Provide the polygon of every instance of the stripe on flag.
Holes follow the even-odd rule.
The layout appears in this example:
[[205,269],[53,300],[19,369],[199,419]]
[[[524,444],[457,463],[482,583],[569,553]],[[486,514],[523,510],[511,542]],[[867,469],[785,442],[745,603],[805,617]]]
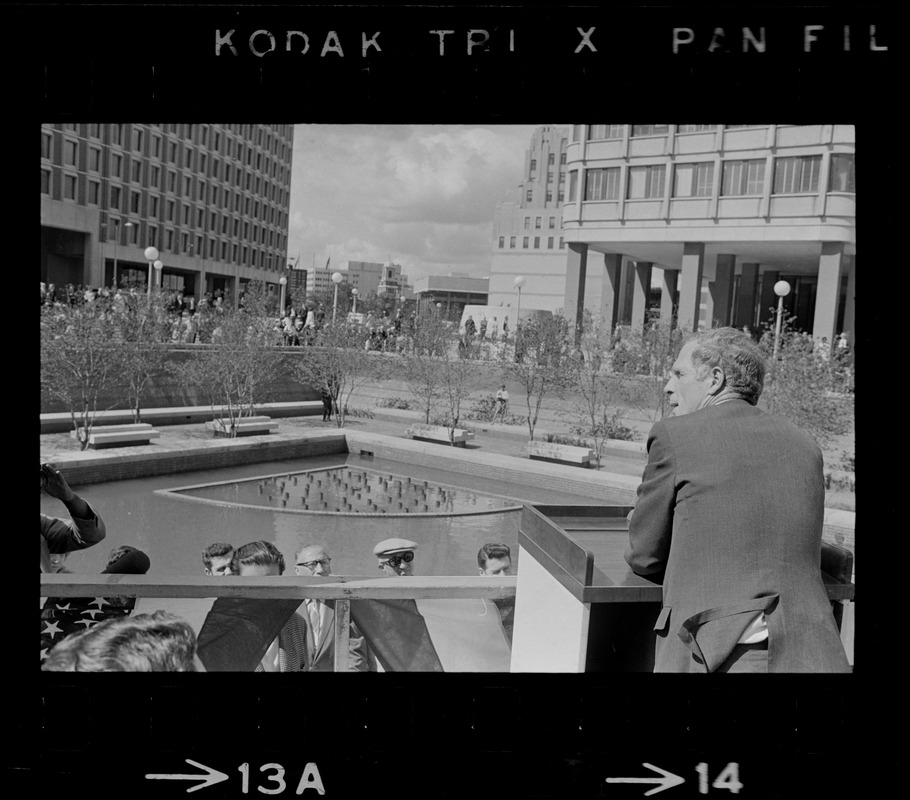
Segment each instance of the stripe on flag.
[[472,598],[453,600],[375,600],[351,601],[351,617],[364,636],[370,648],[385,671],[441,671],[508,672],[510,667],[510,648],[497,608],[492,602]]

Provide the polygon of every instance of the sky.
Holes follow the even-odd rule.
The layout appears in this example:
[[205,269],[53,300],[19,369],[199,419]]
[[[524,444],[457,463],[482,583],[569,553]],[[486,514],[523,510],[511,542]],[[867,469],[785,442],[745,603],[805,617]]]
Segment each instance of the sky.
[[295,124],[291,187],[288,260],[306,268],[324,268],[329,257],[331,268],[341,268],[347,260],[398,263],[411,281],[421,276],[463,273],[478,277],[488,277],[492,251],[492,226],[496,204],[521,182],[525,155],[537,125],[495,125],[491,126]]

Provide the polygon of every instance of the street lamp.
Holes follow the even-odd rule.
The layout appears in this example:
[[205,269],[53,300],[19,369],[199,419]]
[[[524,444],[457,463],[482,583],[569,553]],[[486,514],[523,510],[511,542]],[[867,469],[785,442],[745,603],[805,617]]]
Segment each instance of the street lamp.
[[286,276],[282,276],[279,280],[280,290],[280,305],[279,312],[280,316],[283,316],[285,311],[285,290],[288,280]]
[[335,285],[333,307],[333,322],[335,321],[337,309],[338,291],[338,286],[343,279],[342,273],[338,272],[334,272],[331,277],[331,279]]
[[521,294],[521,290],[526,280],[525,276],[518,275],[513,282],[518,291],[518,297],[516,321],[516,328],[520,321],[520,312]]
[[359,293],[358,289],[356,287],[352,289],[353,305],[353,313],[356,314],[356,307],[357,297]]
[[441,312],[442,304],[441,302],[437,302],[436,305],[437,313],[438,317]]
[[778,352],[780,335],[782,322],[783,304],[784,297],[788,295],[791,289],[790,284],[782,280],[775,283],[773,288],[774,292],[779,298],[778,303],[773,355],[776,358]]
[[153,284],[153,274],[155,270],[160,271],[163,266],[162,262],[158,260],[159,256],[158,250],[154,246],[150,246],[145,249],[144,254],[145,258],[149,261],[148,282],[148,301],[151,305],[151,296]]

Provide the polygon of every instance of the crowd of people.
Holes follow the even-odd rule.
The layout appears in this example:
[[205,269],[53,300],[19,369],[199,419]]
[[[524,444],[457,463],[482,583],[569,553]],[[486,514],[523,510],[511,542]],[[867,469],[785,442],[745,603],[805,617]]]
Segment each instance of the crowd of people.
[[[44,671],[204,671],[196,652],[196,632],[184,621],[165,612],[132,616],[135,597],[87,598],[48,598],[41,608],[41,663]],[[294,612],[269,645],[255,672],[334,671],[334,602],[309,598]],[[69,520],[41,514],[41,573],[67,573],[65,564],[68,553],[96,545],[106,537],[106,526],[96,511],[70,488],[61,472],[52,464],[41,465],[41,489],[63,502],[69,513]],[[212,576],[262,577],[283,575],[287,569],[284,555],[271,541],[259,540],[236,546],[220,541],[207,546],[201,555],[204,574]],[[382,577],[408,577],[414,575],[416,542],[396,537],[380,541],[372,550]],[[332,576],[332,558],[325,544],[309,541],[296,549],[294,566],[296,576]],[[146,574],[151,566],[148,556],[136,547],[122,546],[112,550],[102,574]],[[478,574],[496,576],[511,575],[511,549],[504,543],[488,543],[477,554]],[[377,662],[362,633],[350,623],[348,671],[377,671]],[[501,605],[505,635],[511,641],[513,603]]]

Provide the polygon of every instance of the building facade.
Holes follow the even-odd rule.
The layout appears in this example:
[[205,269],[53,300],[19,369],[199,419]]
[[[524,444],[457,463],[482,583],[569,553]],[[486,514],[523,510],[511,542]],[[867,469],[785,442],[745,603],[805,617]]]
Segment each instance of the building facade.
[[[840,331],[855,335],[855,130],[849,125],[574,125],[567,151],[568,187],[562,218],[568,247],[564,305],[568,317],[580,322],[584,307],[615,323],[625,314],[635,327],[645,324],[653,276],[660,287],[660,320],[688,329],[730,324],[753,329],[771,320],[778,300],[772,287],[782,279],[791,285],[784,309],[796,317],[797,326],[830,343]],[[593,298],[589,284],[599,287]]]
[[365,299],[373,295],[380,296],[385,294],[408,295],[410,288],[407,276],[403,274],[400,265],[393,263],[350,261],[343,262],[342,268],[335,270],[329,268],[313,270],[308,279],[308,293],[320,293],[335,290],[331,275],[338,271],[342,276],[342,282],[350,285],[351,289],[357,288],[359,297]]
[[489,281],[489,305],[508,307],[516,305],[517,295],[514,278],[524,276],[522,307],[528,309],[560,310],[564,304],[566,269],[566,254],[562,221],[562,209],[567,183],[567,164],[568,130],[550,126],[542,126],[535,130],[525,157],[522,183],[510,190],[506,198],[497,205],[494,216],[492,254]]
[[220,290],[235,301],[248,281],[263,281],[274,291],[287,264],[288,215],[293,141],[293,125],[131,124],[89,124],[45,124],[41,126],[41,280],[59,285],[68,283],[101,286],[146,285],[150,268],[145,249],[154,246],[163,264],[159,285],[197,297]]
[[465,305],[487,305],[489,294],[489,279],[473,277],[463,274],[452,273],[446,276],[423,276],[415,279],[413,288],[420,314],[430,313],[437,308],[449,319],[460,317]]

